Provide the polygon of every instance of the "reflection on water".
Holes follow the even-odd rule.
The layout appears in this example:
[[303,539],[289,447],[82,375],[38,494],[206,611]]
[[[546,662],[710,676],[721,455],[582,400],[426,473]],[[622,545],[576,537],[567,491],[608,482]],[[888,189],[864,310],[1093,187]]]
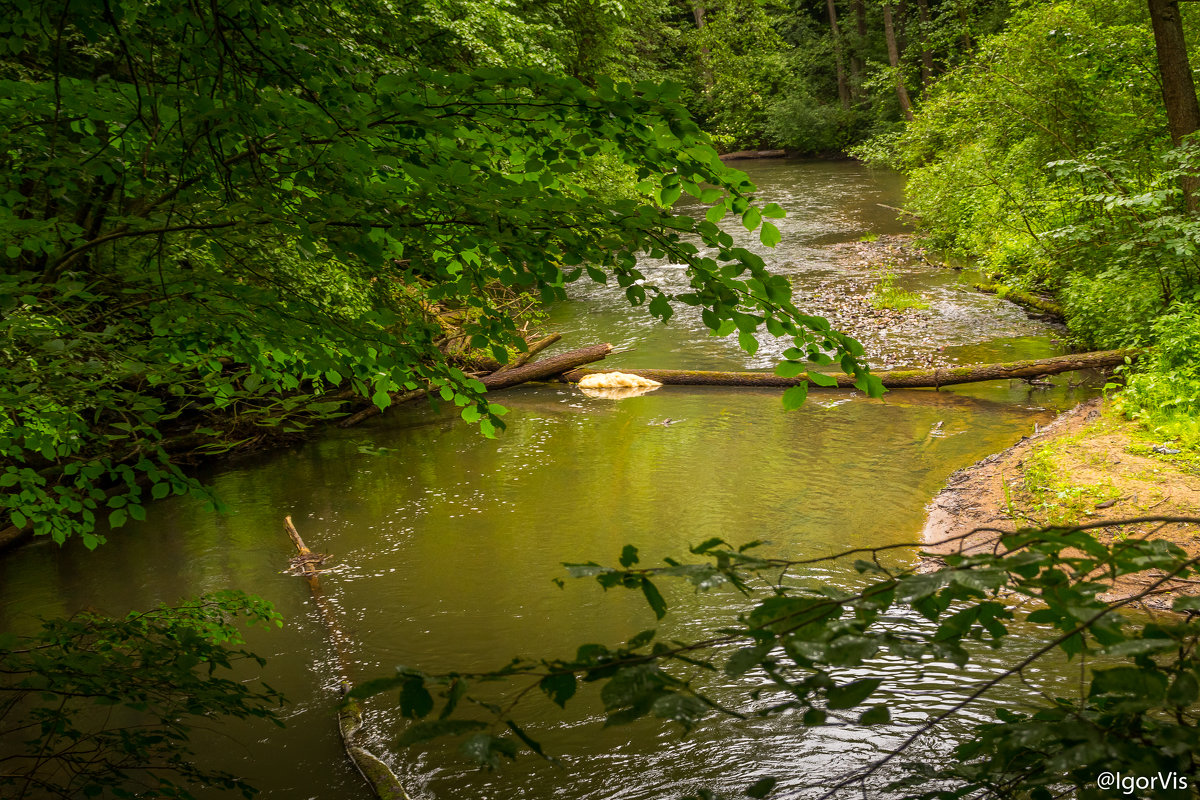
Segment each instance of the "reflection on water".
[[[357,679],[390,672],[399,663],[439,671],[496,668],[515,656],[567,656],[588,640],[616,645],[656,623],[639,592],[605,592],[583,580],[555,586],[565,560],[613,563],[627,542],[639,546],[644,564],[686,554],[688,546],[715,535],[733,542],[766,539],[771,553],[812,556],[845,548],[913,541],[922,526],[925,504],[952,471],[1006,446],[1076,398],[1067,387],[1035,392],[1018,381],[940,391],[894,392],[877,401],[840,391],[816,392],[799,412],[783,412],[777,390],[670,387],[620,401],[590,397],[561,384],[506,391],[508,430],[496,440],[484,439],[449,412],[414,407],[290,451],[232,464],[210,477],[232,513],[218,518],[186,498],[161,502],[149,522],[125,527],[94,553],[38,543],[0,560],[0,629],[28,627],[31,615],[58,615],[89,606],[114,614],[225,587],[256,592],[276,604],[290,622],[283,631],[253,631],[249,644],[269,659],[269,681],[294,700],[287,730],[229,725],[202,742],[203,756],[245,776],[271,797],[332,799],[361,795],[361,784],[341,754],[332,713],[330,657],[304,582],[283,573],[291,546],[280,525],[290,513],[310,546],[334,553],[338,565],[324,582],[351,638]],[[793,717],[709,722],[687,738],[654,722],[603,730],[596,696],[584,690],[564,714],[537,696],[516,711],[530,733],[563,759],[561,768],[528,758],[496,774],[468,770],[448,746],[404,752],[398,769],[426,796],[496,798],[670,798],[695,785],[736,791],[767,773],[795,787],[896,742],[904,727],[949,706],[968,684],[994,675],[1002,657],[986,653],[965,673],[949,664],[925,663],[920,670],[882,658],[872,669],[887,674],[896,735],[867,737],[853,727],[804,730]],[[776,164],[752,164],[762,197],[799,212],[784,224],[798,226],[787,259],[822,270],[822,245],[895,224],[875,203],[898,204],[897,180],[850,164]],[[555,324],[575,345],[606,340],[638,346],[610,366],[739,368],[756,364],[721,340],[697,337],[688,324],[663,328],[599,292],[585,292],[588,302],[554,308]],[[734,618],[747,601],[727,590],[704,594],[663,583],[674,612],[658,626],[660,637],[696,638]],[[962,357],[986,354],[1040,355],[1051,348],[1032,330],[1002,330],[990,344],[975,326]],[[842,565],[826,563],[794,576],[794,580],[845,584],[857,578]],[[388,736],[403,728],[393,709],[381,704],[369,713]],[[717,696],[748,711],[747,684],[714,688]],[[918,620],[896,617],[896,627],[920,625]]]

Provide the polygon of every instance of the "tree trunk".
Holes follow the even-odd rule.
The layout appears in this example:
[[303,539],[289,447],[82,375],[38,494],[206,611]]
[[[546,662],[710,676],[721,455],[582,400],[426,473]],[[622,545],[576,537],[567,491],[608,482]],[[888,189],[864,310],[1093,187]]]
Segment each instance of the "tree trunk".
[[528,350],[512,361],[507,364],[497,367],[494,373],[502,373],[511,371],[522,366],[528,362],[536,355],[551,345],[562,339],[561,334],[553,333],[538,341],[528,345]]
[[[710,63],[710,49],[707,45],[701,44],[700,49],[700,64],[704,80],[704,84],[707,90],[711,91],[713,87],[713,80]],[[693,15],[698,31],[702,33],[706,25],[706,6],[700,2],[692,6]]]
[[[1200,110],[1187,53],[1179,7],[1177,0],[1147,0],[1155,39],[1157,59],[1161,78],[1161,89],[1167,117],[1170,136],[1177,147],[1181,145],[1185,137],[1200,128]],[[1197,177],[1185,176],[1181,181],[1187,210],[1194,213],[1197,208]]]
[[884,0],[882,7],[886,41],[890,65],[895,73],[896,89],[898,99],[904,118],[908,121],[913,121],[910,98],[905,87],[900,69],[899,51],[892,17],[890,0]]
[[1055,301],[1001,284],[993,283],[975,283],[972,288],[985,293],[996,294],[1009,301],[1057,318],[1061,320],[1065,317],[1064,309]]
[[862,78],[864,67],[862,53],[865,48],[868,34],[866,9],[865,0],[852,0],[852,8],[855,19],[855,31],[856,35],[850,47],[851,96],[856,100],[861,100],[862,90]]
[[844,44],[838,23],[835,0],[827,0],[827,7],[835,59],[836,78],[840,103],[844,110],[849,110],[851,101],[849,84],[846,76],[844,64]]
[[929,48],[929,35],[931,23],[928,0],[918,0],[918,10],[920,25],[919,35],[921,48],[922,78],[922,92],[927,91],[933,80],[934,67],[931,50]]
[[965,0],[959,0],[956,4],[959,18],[962,27],[962,31],[960,35],[960,42],[962,43],[964,60],[973,48],[972,38],[970,31],[970,23],[969,16],[966,9]]
[[[586,364],[603,359],[612,349],[612,344],[601,344],[556,355],[544,360],[502,372],[498,371],[479,379],[489,391],[507,388],[522,383],[551,377]],[[338,423],[338,428],[347,428],[383,413],[377,406],[372,405]],[[396,405],[428,395],[427,388],[412,391],[391,393],[392,405]]]
[[496,390],[510,387],[521,383],[548,378],[589,363],[604,359],[612,350],[612,345],[607,343],[562,353],[506,372],[485,376],[480,379],[489,390]]
[[[875,374],[887,388],[933,388],[958,384],[1015,378],[1028,378],[1077,370],[1113,367],[1124,363],[1126,357],[1136,360],[1142,351],[1135,349],[1093,352],[1035,360],[929,369],[884,371]],[[807,383],[816,386],[806,374],[791,378],[783,378],[768,372],[728,372],[646,369],[620,369],[625,373],[637,375],[668,385],[691,385],[757,387],[788,387]],[[587,374],[617,371],[577,369],[563,375],[567,379],[576,382]],[[854,388],[854,376],[840,374],[835,376],[839,388]]]

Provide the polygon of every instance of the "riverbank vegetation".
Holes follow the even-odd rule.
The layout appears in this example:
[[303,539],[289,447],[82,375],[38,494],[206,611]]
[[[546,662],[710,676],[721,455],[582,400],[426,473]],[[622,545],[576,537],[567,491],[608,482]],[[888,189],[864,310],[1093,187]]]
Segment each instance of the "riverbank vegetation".
[[[1081,347],[1159,346],[1161,352],[1125,374],[1129,386],[1120,407],[1171,442],[1195,448],[1195,417],[1200,397],[1194,369],[1200,296],[1200,251],[1194,212],[1197,151],[1190,135],[1200,123],[1188,62],[1200,53],[1162,40],[1166,30],[1154,30],[1144,1],[1031,3],[1015,12],[1002,31],[980,41],[978,54],[933,86],[910,125],[859,148],[864,157],[899,168],[909,176],[908,205],[920,218],[919,229],[932,247],[975,259],[1012,289],[1052,297],[1061,306],[1074,341]],[[1156,19],[1171,11],[1190,34],[1197,23],[1187,5],[1150,3]],[[1182,62],[1183,80],[1170,73]]]
[[[14,0],[0,5],[0,489],[7,533],[24,531],[93,548],[159,498],[187,493],[221,505],[191,470],[200,460],[304,436],[334,418],[417,391],[451,406],[489,437],[503,428],[504,407],[490,401],[476,367],[507,364],[531,348],[524,316],[578,279],[617,283],[631,304],[666,322],[678,305],[699,308],[705,326],[756,353],[760,332],[790,340],[778,376],[795,378],[811,364],[839,366],[856,388],[878,397],[883,384],[862,365],[863,347],[792,303],[792,286],[717,224],[733,221],[773,247],[783,208],[755,201],[753,184],[720,161],[717,151],[776,146],[806,154],[854,151],[905,171],[923,234],[933,246],[977,258],[1008,285],[1057,298],[1077,343],[1090,347],[1152,346],[1149,357],[1125,373],[1121,407],[1167,441],[1200,448],[1200,264],[1195,213],[1197,155],[1176,115],[1144,6],[1129,0],[1005,3],[992,0],[804,2],[531,2],[169,3],[152,0]],[[1173,579],[1193,574],[1197,560],[1171,543],[1135,539],[1101,549],[1087,530],[1017,531],[1004,554],[957,557],[933,576],[883,566],[874,551],[859,553],[866,589],[802,591],[760,576],[800,565],[712,539],[666,567],[644,567],[629,546],[614,567],[573,565],[572,574],[640,592],[659,619],[669,610],[655,581],[672,578],[767,592],[719,641],[664,643],[650,630],[621,647],[585,644],[573,658],[515,663],[493,675],[431,675],[409,669],[358,688],[355,698],[398,689],[409,743],[466,732],[465,753],[486,766],[536,744],[508,713],[461,719],[469,684],[483,678],[521,678],[562,706],[583,682],[598,682],[612,724],[654,715],[691,727],[720,706],[675,667],[736,678],[756,669],[778,689],[768,713],[793,713],[806,724],[888,725],[886,703],[868,702],[881,681],[834,677],[884,652],[913,661],[968,658],[967,641],[997,644],[1010,635],[1003,591],[1039,600],[1055,639],[1041,651],[1129,658],[1129,665],[1093,671],[1078,699],[1054,702],[1033,717],[1007,716],[958,751],[959,766],[916,774],[906,792],[929,780],[999,796],[1016,783],[1038,796],[1093,780],[1099,768],[1194,773],[1196,682],[1194,618],[1134,625],[1117,616],[1093,576],[1159,569]],[[5,753],[0,785],[26,796],[129,794],[142,774],[158,796],[190,796],[175,777],[249,791],[239,778],[192,767],[185,744],[193,716],[276,717],[277,693],[226,679],[224,668],[257,658],[239,648],[231,618],[275,622],[271,609],[248,597],[224,596],[114,621],[87,614],[22,639],[0,639],[0,721],[28,734],[35,756]],[[687,291],[668,293],[638,269],[638,256],[666,257],[687,267]],[[876,625],[890,613],[917,614],[935,627],[911,638]],[[119,728],[84,731],[91,705],[121,707]],[[703,206],[694,216],[672,209],[686,193]],[[804,401],[805,383],[784,394],[789,408]],[[890,283],[881,304],[910,302]],[[770,776],[747,791],[765,797],[777,780]],[[1187,613],[1200,607],[1184,594],[1173,606]],[[863,786],[882,763],[845,782]],[[126,670],[112,682],[105,662]]]

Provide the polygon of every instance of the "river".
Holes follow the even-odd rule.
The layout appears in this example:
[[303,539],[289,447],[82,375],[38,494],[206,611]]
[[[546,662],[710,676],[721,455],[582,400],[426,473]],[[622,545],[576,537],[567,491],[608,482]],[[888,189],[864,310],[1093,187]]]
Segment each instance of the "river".
[[[38,541],[0,559],[0,630],[28,630],[34,619],[92,608],[115,614],[228,587],[268,598],[288,620],[283,630],[249,632],[250,647],[268,658],[267,681],[290,697],[286,730],[229,724],[199,739],[199,756],[245,777],[269,798],[343,799],[366,792],[340,748],[333,716],[332,658],[303,581],[283,573],[292,546],[280,528],[289,513],[312,548],[336,554],[334,569],[324,580],[352,641],[356,680],[389,673],[398,663],[435,671],[499,668],[513,656],[569,656],[584,641],[617,645],[656,622],[640,593],[602,590],[589,580],[556,585],[564,560],[615,563],[624,544],[637,545],[645,563],[687,554],[687,547],[709,537],[770,540],[769,554],[819,555],[849,546],[916,541],[928,502],[950,473],[1004,447],[1094,390],[1069,388],[1061,377],[1053,390],[1002,381],[935,391],[891,392],[881,401],[843,392],[814,391],[800,411],[784,412],[778,391],[675,387],[620,401],[590,398],[565,385],[526,386],[499,394],[509,428],[496,440],[485,439],[451,413],[420,407],[398,409],[367,425],[323,437],[295,449],[227,464],[207,475],[231,513],[216,517],[186,497],[159,502],[147,522],[128,524],[95,552]],[[1003,654],[984,654],[965,671],[935,662],[918,671],[881,661],[896,727],[883,733],[852,728],[804,729],[791,717],[737,721],[712,718],[687,738],[657,720],[604,730],[596,697],[583,697],[562,712],[538,695],[516,713],[562,764],[553,766],[528,755],[500,772],[477,772],[457,756],[451,743],[412,748],[396,755],[397,769],[420,798],[673,798],[702,785],[736,794],[756,778],[773,773],[791,788],[815,784],[895,740],[908,725],[951,704],[962,688],[999,670]],[[849,285],[865,277],[837,244],[904,230],[887,206],[902,204],[900,178],[847,162],[764,161],[739,164],[759,186],[758,198],[789,210],[776,251],[756,248],[803,293],[817,286]],[[973,293],[955,271],[901,273],[899,282],[931,299],[931,319],[908,341],[871,338],[871,363],[902,365],[928,352],[962,362],[1051,355],[1058,332],[993,297]],[[607,341],[624,350],[604,366],[722,369],[767,368],[784,348],[767,341],[754,358],[703,331],[698,318],[682,312],[667,327],[625,304],[614,288],[573,287],[573,301],[551,308],[547,329],[565,333],[564,348]],[[664,583],[672,612],[658,627],[663,637],[699,637],[747,607],[741,595],[722,590],[702,594]],[[846,585],[855,577],[840,565],[824,565],[795,579]],[[379,702],[367,716],[388,737],[404,729],[396,711]],[[683,276],[671,263],[646,266],[648,279],[670,286]],[[756,680],[714,690],[734,703]],[[1017,691],[994,702],[1020,702]]]

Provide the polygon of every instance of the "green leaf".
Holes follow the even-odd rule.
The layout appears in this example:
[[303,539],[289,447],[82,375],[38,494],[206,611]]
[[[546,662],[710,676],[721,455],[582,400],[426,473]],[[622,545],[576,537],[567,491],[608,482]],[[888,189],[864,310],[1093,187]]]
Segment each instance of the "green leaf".
[[510,730],[533,752],[539,756],[548,760],[552,760],[545,753],[540,743],[528,736],[523,729],[518,726],[513,720],[507,719],[505,723]]
[[466,693],[468,688],[468,682],[463,679],[459,678],[454,680],[450,689],[447,693],[445,705],[439,715],[439,719],[444,719],[450,716]]
[[758,227],[762,219],[761,211],[754,207],[749,207],[742,216],[743,225],[749,230],[753,230]]
[[752,647],[739,649],[728,660],[724,668],[725,674],[731,677],[737,677],[760,665],[772,648],[772,643],[764,643]]
[[659,695],[650,708],[652,713],[660,718],[678,723],[687,731],[692,729],[695,725],[709,710],[709,706],[699,699],[691,695],[675,692]]
[[788,360],[777,364],[774,371],[777,376],[785,378],[793,378],[802,375],[806,370],[806,365],[802,362],[792,361]]
[[800,384],[795,386],[787,388],[783,394],[783,405],[786,410],[793,410],[803,405],[807,396],[808,384]]
[[554,703],[564,708],[567,701],[575,694],[577,685],[575,676],[571,673],[561,673],[544,676],[539,682],[538,686]]
[[637,563],[638,563],[638,548],[632,545],[628,544],[623,547],[619,562],[623,567],[628,568]]
[[764,246],[773,248],[781,242],[781,235],[777,227],[772,223],[764,221],[760,233],[760,241]]
[[810,381],[815,385],[822,387],[835,387],[839,384],[836,376],[823,373],[813,370],[808,376]]
[[656,633],[656,629],[649,629],[640,632],[626,642],[626,647],[630,649],[637,649],[651,642],[655,637]]
[[786,212],[777,203],[769,203],[764,208],[762,213],[764,217],[773,219],[786,217]]
[[778,779],[773,777],[765,777],[758,780],[747,788],[744,792],[745,796],[759,799],[767,797],[774,789],[778,783]]
[[674,313],[670,303],[664,295],[658,294],[653,298],[649,304],[649,310],[652,315],[661,319],[666,323]]
[[1167,678],[1162,672],[1156,669],[1125,666],[1106,669],[1098,669],[1094,671],[1088,697],[1104,695],[1126,696],[1140,700],[1148,706],[1162,698],[1167,690]]
[[759,347],[759,343],[753,333],[740,331],[738,335],[739,346],[750,355],[754,355],[757,351]]
[[872,707],[862,714],[859,720],[859,724],[866,725],[887,724],[891,721],[890,711],[886,705],[881,704]]

